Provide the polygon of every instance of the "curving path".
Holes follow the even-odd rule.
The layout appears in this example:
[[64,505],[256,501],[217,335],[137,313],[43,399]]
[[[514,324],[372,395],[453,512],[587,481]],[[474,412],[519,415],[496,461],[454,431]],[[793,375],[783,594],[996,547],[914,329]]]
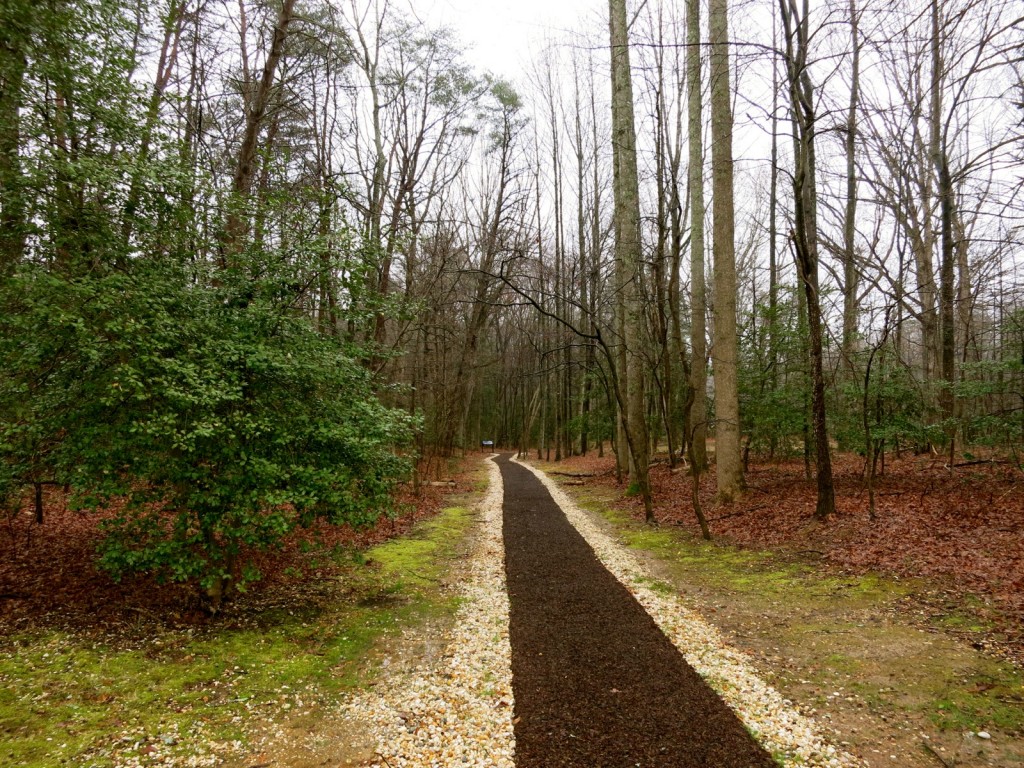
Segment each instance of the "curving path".
[[628,768],[658,766],[677,768],[772,768],[777,764],[751,737],[736,716],[702,680],[622,584],[603,567],[540,482],[529,470],[510,461],[511,454],[497,458],[504,485],[503,533],[509,597],[517,768]]

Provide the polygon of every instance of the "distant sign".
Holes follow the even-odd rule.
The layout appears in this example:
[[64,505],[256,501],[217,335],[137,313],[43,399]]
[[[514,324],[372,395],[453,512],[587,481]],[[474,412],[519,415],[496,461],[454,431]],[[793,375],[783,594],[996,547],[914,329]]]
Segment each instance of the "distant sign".
[[481,447],[492,447],[495,445],[494,444],[493,440],[484,440],[482,441],[481,442]]

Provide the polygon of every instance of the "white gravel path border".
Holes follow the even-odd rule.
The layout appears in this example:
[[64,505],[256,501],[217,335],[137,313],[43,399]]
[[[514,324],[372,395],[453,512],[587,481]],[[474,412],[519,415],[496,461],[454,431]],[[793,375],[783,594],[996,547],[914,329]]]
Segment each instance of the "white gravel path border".
[[410,673],[398,674],[350,701],[344,708],[345,715],[369,724],[379,759],[368,764],[373,768],[514,768],[513,706],[509,636],[509,606],[505,578],[502,533],[503,485],[498,465],[488,461],[489,487],[479,507],[482,519],[460,592],[462,601],[450,639],[437,664],[417,667]]
[[600,561],[636,598],[691,665],[734,710],[748,728],[769,751],[782,758],[786,766],[805,766],[813,768],[864,768],[868,763],[837,749],[825,739],[812,719],[800,713],[793,704],[759,677],[748,658],[741,652],[729,646],[719,631],[686,606],[678,596],[661,594],[649,588],[652,577],[639,561],[620,544],[601,531],[562,489],[543,472],[526,463],[513,459],[531,471],[543,483],[569,520],[591,547]]
[[[489,488],[479,506],[481,523],[460,591],[462,602],[446,649],[435,664],[416,666],[412,671],[394,674],[374,688],[358,695],[345,704],[344,716],[367,724],[376,743],[377,759],[367,764],[372,768],[514,768],[513,702],[508,628],[509,608],[505,578],[502,527],[503,485],[498,465],[489,461]],[[634,595],[687,660],[737,714],[759,741],[789,768],[866,768],[869,764],[834,747],[821,734],[815,722],[760,678],[744,653],[730,647],[719,631],[686,606],[680,597],[651,590],[652,577],[634,555],[602,531],[548,476],[525,462],[516,461],[536,475],[605,567]]]

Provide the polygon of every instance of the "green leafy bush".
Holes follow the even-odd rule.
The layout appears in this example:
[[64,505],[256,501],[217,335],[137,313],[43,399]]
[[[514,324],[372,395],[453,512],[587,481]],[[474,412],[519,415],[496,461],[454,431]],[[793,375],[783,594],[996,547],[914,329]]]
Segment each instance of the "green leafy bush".
[[246,553],[278,544],[293,528],[319,517],[338,523],[366,524],[390,508],[393,485],[409,468],[394,450],[409,440],[413,425],[408,414],[381,405],[367,373],[335,338],[321,334],[289,304],[296,297],[286,274],[255,279],[227,272],[212,280],[181,264],[140,260],[124,270],[69,279],[41,269],[25,268],[3,286],[3,304],[14,309],[2,319],[0,394],[0,483],[11,497],[20,481],[46,479],[70,485],[76,505],[93,510],[113,504],[117,512],[103,521],[107,534],[99,562],[117,576],[140,570],[171,580],[199,582],[216,606],[227,590],[257,576],[246,564]]

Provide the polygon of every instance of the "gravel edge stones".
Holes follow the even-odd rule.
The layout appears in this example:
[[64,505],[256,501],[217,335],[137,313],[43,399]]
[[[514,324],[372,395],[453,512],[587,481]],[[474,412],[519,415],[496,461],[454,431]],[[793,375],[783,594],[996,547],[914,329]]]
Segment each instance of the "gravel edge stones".
[[372,768],[472,766],[476,768],[514,768],[513,702],[511,680],[511,654],[508,635],[509,607],[505,580],[502,535],[503,486],[498,465],[488,461],[488,491],[479,505],[481,520],[473,551],[465,567],[465,578],[459,590],[462,601],[449,642],[437,662],[431,666],[419,665],[410,672],[391,676],[370,690],[359,694],[344,705],[344,715],[368,724],[375,741],[378,759],[367,764]]
[[[513,705],[502,526],[503,486],[498,465],[489,461],[489,488],[480,505],[481,523],[474,550],[466,566],[467,577],[461,586],[462,602],[450,640],[437,663],[389,676],[371,690],[358,694],[344,705],[344,716],[369,724],[379,759],[369,762],[369,768],[463,768],[514,768]],[[720,632],[687,607],[678,596],[658,594],[646,586],[651,577],[636,558],[599,529],[561,489],[541,471],[519,461],[539,478],[605,567],[636,597],[690,664],[734,710],[767,749],[782,757],[786,766],[817,768],[864,768],[869,764],[835,748],[822,736],[816,724],[758,676],[747,656],[729,646]]]
[[510,602],[510,632],[515,709],[516,765],[520,768],[778,768],[778,764],[753,737],[735,713],[686,660],[628,589],[603,565],[540,480],[531,471],[505,456],[498,458],[505,487],[504,530],[506,573]]
[[743,722],[767,749],[783,759],[786,766],[807,766],[813,768],[863,768],[869,764],[834,747],[821,734],[812,719],[800,713],[793,704],[760,678],[745,654],[729,646],[719,631],[685,606],[679,596],[659,594],[647,587],[651,577],[637,559],[599,529],[579,507],[547,475],[526,463],[512,459],[531,471],[545,486],[571,523],[589,544],[600,561],[635,597],[691,665],[736,712]]

